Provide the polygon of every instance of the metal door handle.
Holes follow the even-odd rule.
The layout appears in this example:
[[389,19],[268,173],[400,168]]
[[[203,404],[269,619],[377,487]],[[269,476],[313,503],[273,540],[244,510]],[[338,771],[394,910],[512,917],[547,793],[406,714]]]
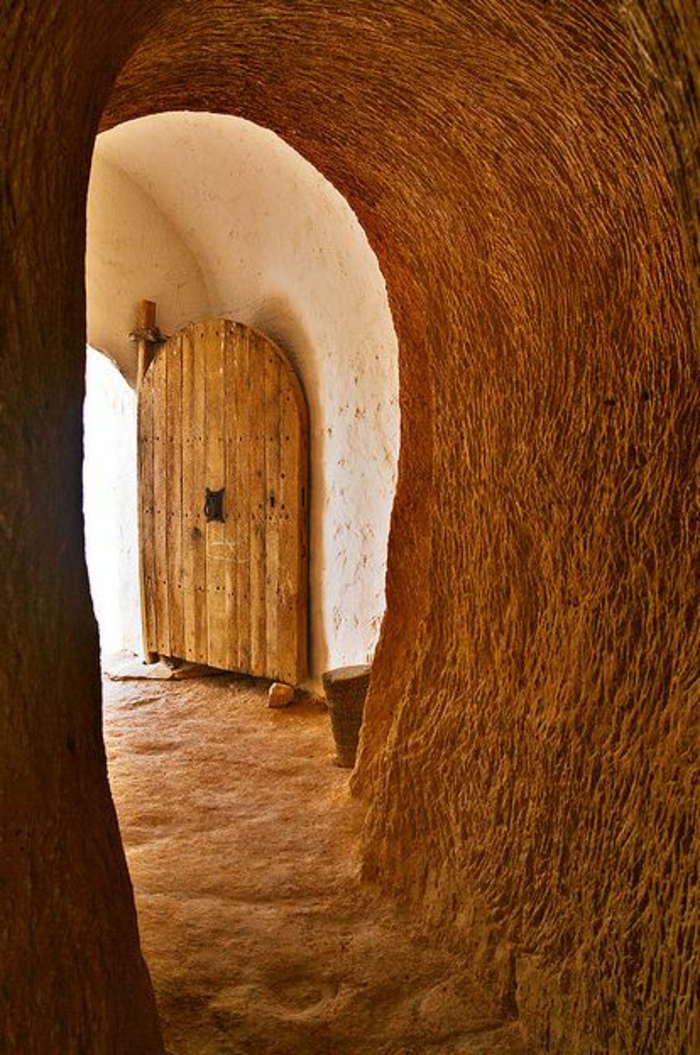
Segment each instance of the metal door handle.
[[205,488],[205,492],[204,515],[207,522],[225,522],[223,503],[225,488],[215,491]]

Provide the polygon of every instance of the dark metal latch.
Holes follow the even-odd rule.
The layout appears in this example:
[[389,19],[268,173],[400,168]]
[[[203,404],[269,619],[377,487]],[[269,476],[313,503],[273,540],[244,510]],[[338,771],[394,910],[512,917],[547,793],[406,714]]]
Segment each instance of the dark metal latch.
[[211,490],[205,487],[205,492],[204,515],[207,522],[225,522],[223,502],[225,488],[218,490]]

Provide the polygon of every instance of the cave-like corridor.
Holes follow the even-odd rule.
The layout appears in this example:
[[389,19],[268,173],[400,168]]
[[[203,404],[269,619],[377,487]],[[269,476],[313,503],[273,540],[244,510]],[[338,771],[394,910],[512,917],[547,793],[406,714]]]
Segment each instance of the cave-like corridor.
[[[696,1055],[700,1050],[700,771],[698,467],[700,463],[700,8],[692,0],[271,0],[0,0],[0,218],[3,252],[0,304],[0,1051],[14,1055],[430,1055],[525,1051],[547,1055]],[[127,649],[131,667],[171,672],[179,661],[227,671],[211,678],[103,682],[100,650]],[[333,767],[324,691],[338,732],[340,698],[364,708],[354,769]]]

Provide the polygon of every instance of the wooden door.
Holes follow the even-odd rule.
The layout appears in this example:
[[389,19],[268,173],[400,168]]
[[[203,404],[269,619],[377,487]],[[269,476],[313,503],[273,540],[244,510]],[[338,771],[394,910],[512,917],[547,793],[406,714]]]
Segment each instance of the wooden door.
[[289,360],[275,344],[253,329],[227,320],[217,319],[188,326],[162,345],[140,383],[138,421],[141,583],[145,651],[298,684],[307,672],[308,540],[308,414],[303,392]]

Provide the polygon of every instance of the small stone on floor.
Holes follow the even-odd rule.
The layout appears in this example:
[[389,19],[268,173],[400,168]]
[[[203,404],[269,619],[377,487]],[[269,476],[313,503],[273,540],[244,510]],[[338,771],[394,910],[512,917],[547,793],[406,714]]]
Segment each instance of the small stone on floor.
[[288,706],[292,703],[294,696],[294,688],[287,684],[279,682],[273,682],[270,687],[268,694],[268,706],[271,708],[280,708]]

